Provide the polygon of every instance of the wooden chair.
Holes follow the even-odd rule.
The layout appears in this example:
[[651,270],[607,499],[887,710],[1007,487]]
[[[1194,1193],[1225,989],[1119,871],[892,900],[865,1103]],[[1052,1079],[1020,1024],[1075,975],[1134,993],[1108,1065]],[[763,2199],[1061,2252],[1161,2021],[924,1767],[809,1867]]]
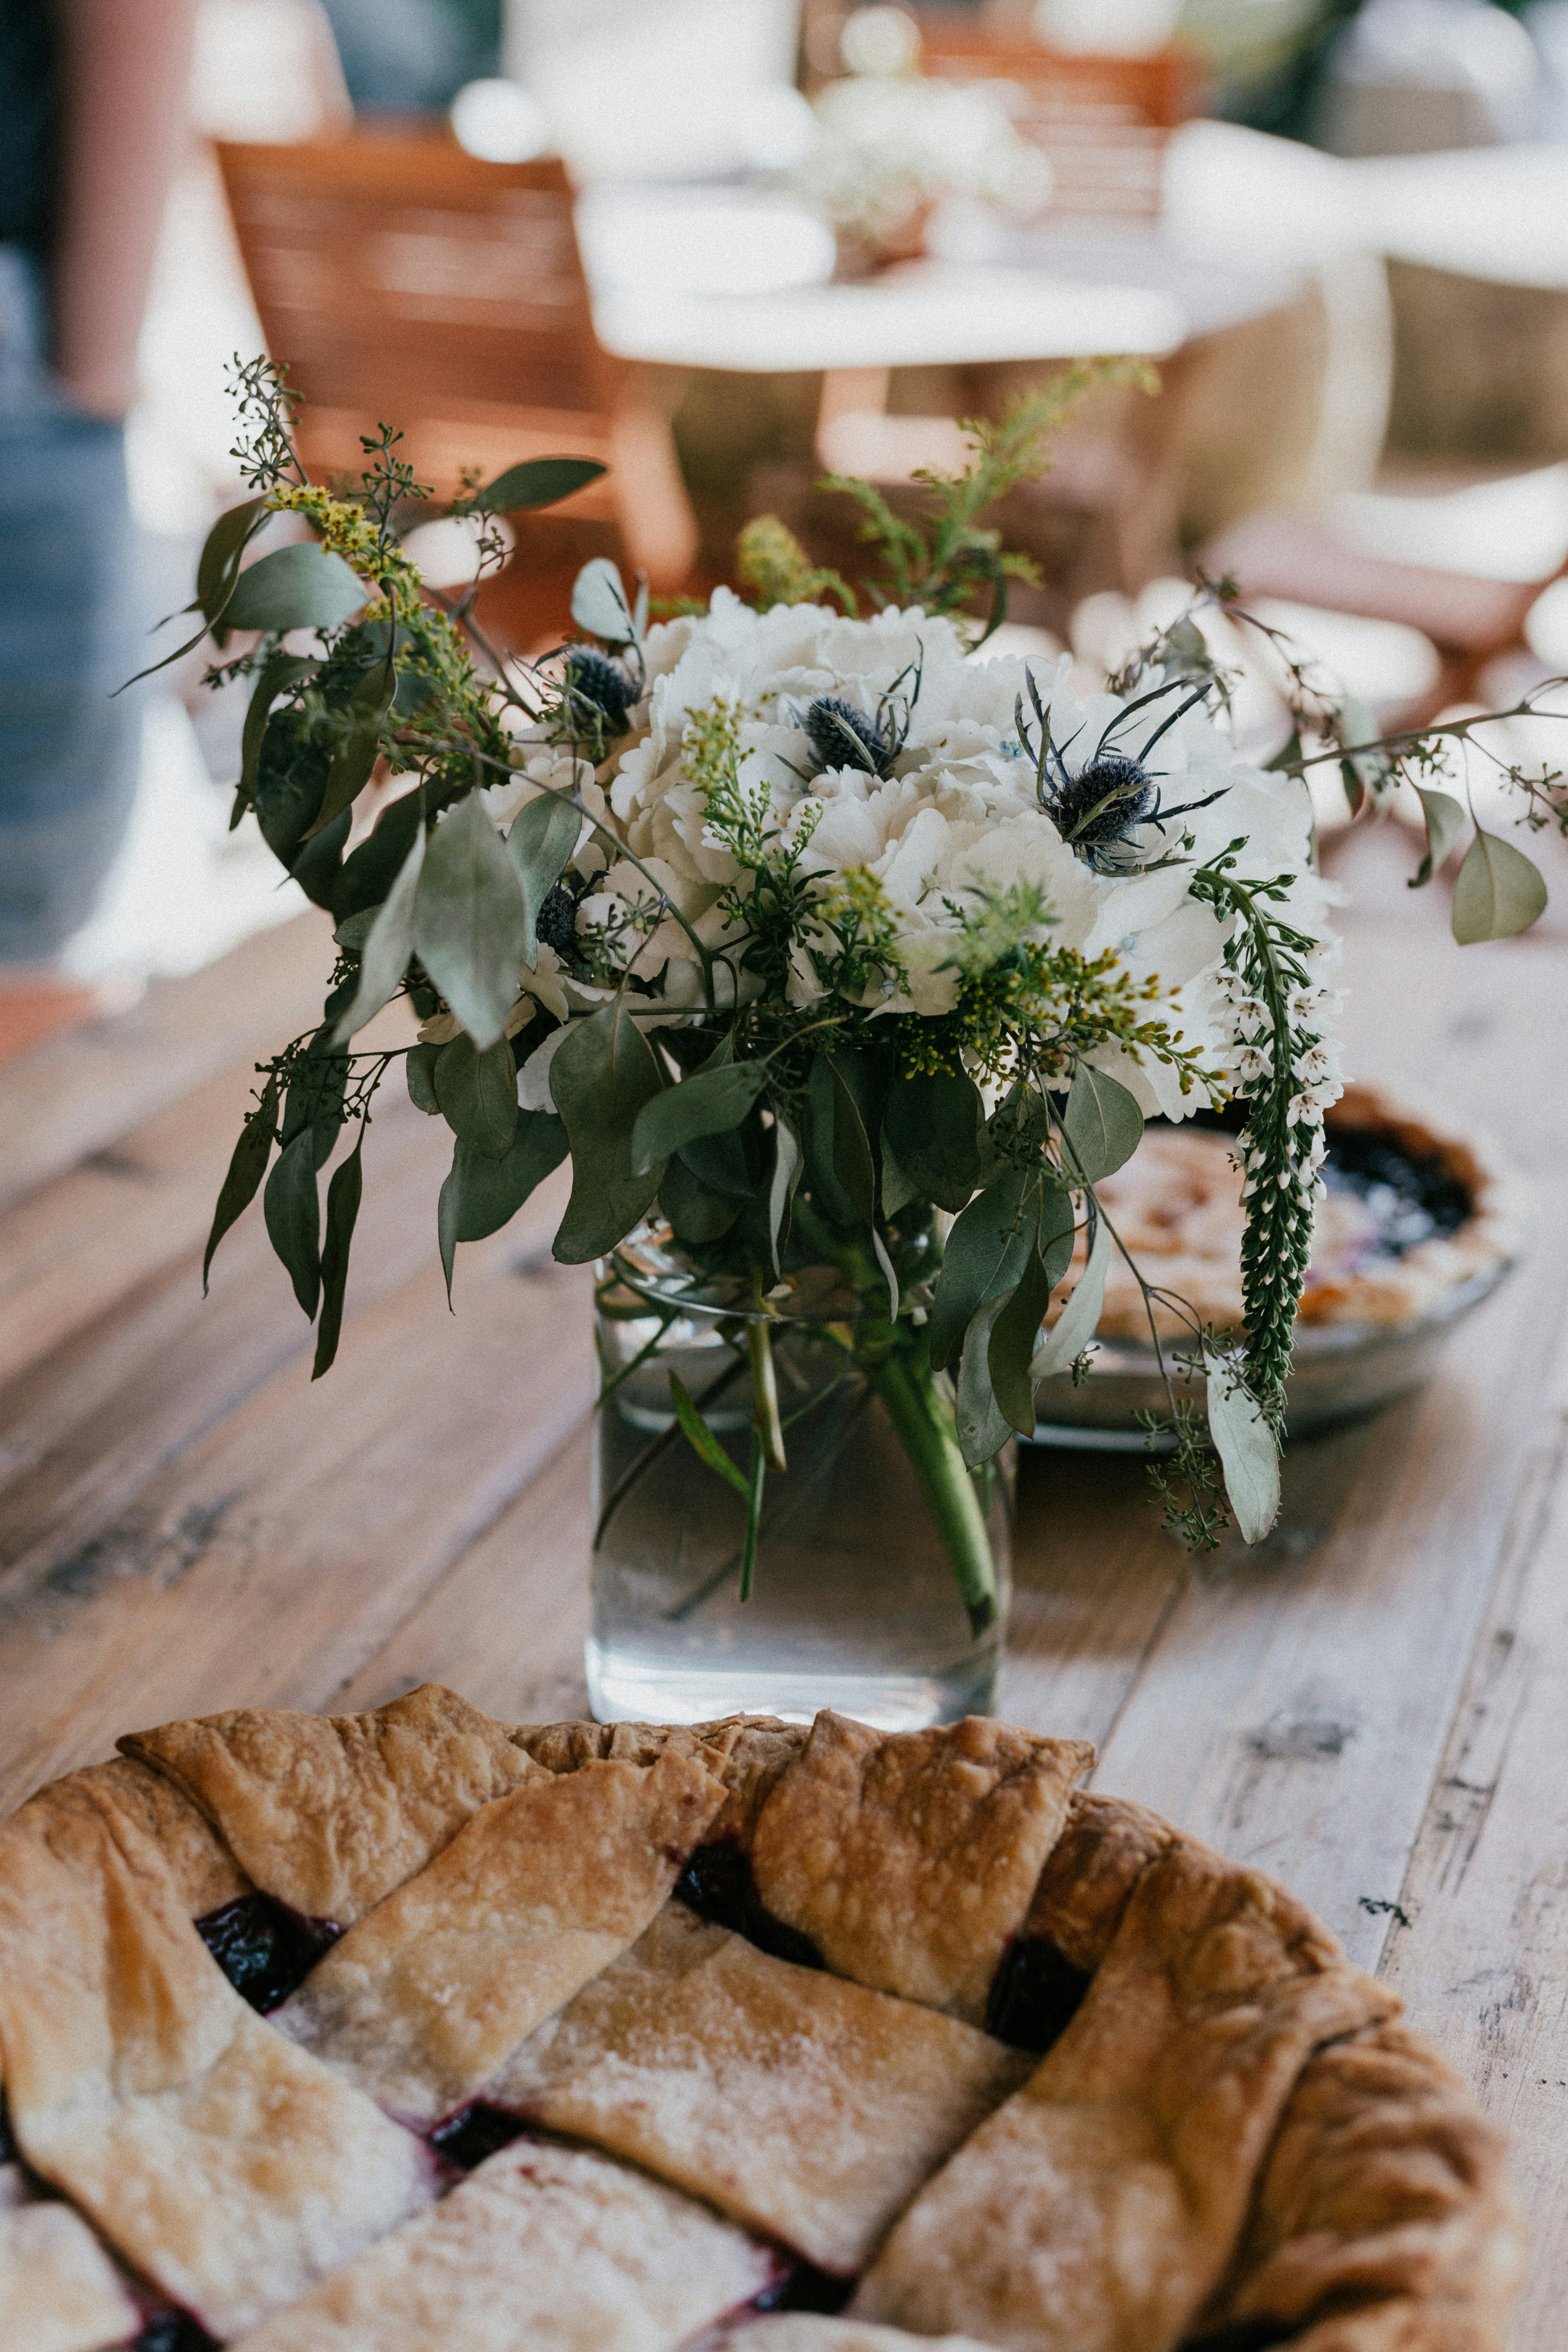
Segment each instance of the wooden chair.
[[218,143],[216,151],[240,247],[270,351],[301,397],[300,451],[312,475],[357,474],[363,461],[359,439],[386,419],[405,432],[400,452],[443,499],[455,495],[464,466],[489,477],[519,459],[554,453],[598,458],[611,472],[557,509],[522,526],[520,550],[526,564],[531,540],[561,541],[567,526],[597,525],[622,558],[662,590],[679,587],[694,562],[698,537],[668,428],[637,371],[605,354],[595,340],[565,172],[555,159],[504,166],[469,157],[449,136],[421,125],[392,131],[362,130],[293,145]]
[[930,77],[959,82],[1005,82],[1014,95],[1010,110],[1019,133],[1044,150],[1055,172],[1052,215],[1122,219],[1152,219],[1159,214],[1163,151],[1168,132],[1195,111],[1196,73],[1189,54],[1173,47],[1138,58],[1062,53],[962,17],[921,17],[923,70]]

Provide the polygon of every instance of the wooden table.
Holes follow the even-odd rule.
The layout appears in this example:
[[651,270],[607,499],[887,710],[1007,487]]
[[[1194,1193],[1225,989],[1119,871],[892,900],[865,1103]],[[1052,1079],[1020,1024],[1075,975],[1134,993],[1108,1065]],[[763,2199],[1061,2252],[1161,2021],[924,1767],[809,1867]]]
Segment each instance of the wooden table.
[[[582,1713],[590,1373],[587,1274],[552,1263],[559,1182],[490,1243],[461,1253],[455,1318],[445,1313],[434,1233],[446,1133],[393,1093],[376,1125],[339,1367],[312,1387],[308,1333],[254,1213],[226,1241],[204,1305],[198,1266],[209,1211],[258,1055],[310,1023],[318,1003],[325,919],[311,916],[0,1072],[0,1809],[69,1767],[104,1756],[123,1729],[245,1703],[359,1709],[436,1676],[503,1717]],[[1102,1456],[1032,1455],[1023,1466],[1007,1715],[1100,1745],[1099,1780],[1289,1882],[1405,2000],[1511,2133],[1537,2245],[1517,2347],[1555,2352],[1568,2272],[1568,1372],[1560,1341],[1568,1282],[1568,1095],[1560,1070],[1568,944],[1559,934],[1458,954],[1436,900],[1385,886],[1386,858],[1359,857],[1373,900],[1349,920],[1352,1067],[1425,1082],[1449,1112],[1494,1126],[1535,1187],[1529,1265],[1479,1312],[1426,1393],[1290,1454],[1282,1523],[1258,1553],[1233,1547],[1195,1575],[1154,1523],[1137,1464]]]

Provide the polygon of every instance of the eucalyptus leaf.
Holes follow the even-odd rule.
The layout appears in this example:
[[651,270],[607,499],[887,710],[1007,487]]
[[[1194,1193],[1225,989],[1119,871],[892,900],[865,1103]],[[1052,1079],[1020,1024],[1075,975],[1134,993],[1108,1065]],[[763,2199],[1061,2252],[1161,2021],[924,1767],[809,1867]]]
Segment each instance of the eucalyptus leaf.
[[362,956],[367,940],[382,910],[380,905],[361,909],[335,924],[332,936],[336,943],[349,952]]
[[794,1196],[801,1171],[803,1157],[798,1140],[783,1119],[775,1117],[773,1130],[774,1141],[774,1162],[768,1192],[768,1218],[770,1247],[774,1278],[780,1277],[782,1255],[788,1240]]
[[285,688],[317,672],[321,664],[309,657],[277,652],[263,664],[250,698],[242,731],[241,771],[230,823],[231,831],[254,794],[262,742],[274,703]]
[[444,1047],[434,1044],[419,1044],[409,1049],[405,1058],[405,1080],[410,1099],[420,1111],[430,1116],[438,1116],[441,1108],[435,1091],[434,1070]]
[[1477,824],[1475,836],[1460,866],[1454,886],[1450,928],[1457,942],[1463,945],[1514,936],[1530,927],[1542,913],[1548,902],[1547,885],[1530,857]]
[[332,911],[340,920],[362,909],[377,908],[384,901],[406,857],[416,834],[424,828],[423,797],[418,788],[405,791],[384,808],[372,832],[342,862],[332,894]]
[[935,1291],[929,1329],[931,1362],[938,1370],[952,1364],[964,1345],[964,1335],[978,1308],[1017,1286],[1038,1230],[1037,1179],[1009,1162],[957,1218],[949,1234]]
[[328,1188],[325,1237],[321,1254],[321,1302],[311,1381],[321,1378],[334,1360],[340,1338],[352,1238],[363,1194],[363,1150],[364,1129],[362,1121],[359,1136],[353,1150],[334,1171]]
[[679,1156],[688,1169],[702,1184],[743,1202],[756,1198],[759,1188],[759,1178],[752,1152],[748,1150],[748,1139],[753,1138],[753,1127],[748,1126],[722,1132],[694,1137],[681,1147]]
[[731,1459],[713,1432],[710,1429],[677,1373],[669,1372],[669,1382],[672,1402],[681,1430],[703,1463],[738,1491],[749,1505],[751,1498],[751,1483]]
[[967,1204],[980,1178],[980,1131],[985,1112],[978,1090],[967,1075],[900,1076],[889,1088],[884,1114],[884,1142],[912,1187],[906,1198],[920,1195],[955,1213]]
[[678,1242],[701,1246],[718,1239],[731,1229],[742,1213],[742,1203],[732,1196],[710,1189],[695,1177],[679,1158],[671,1158],[665,1169],[658,1193],[658,1205],[668,1219]]
[[368,594],[364,585],[343,559],[312,541],[277,548],[240,573],[221,613],[223,627],[278,634],[299,628],[329,629],[341,625],[363,607]]
[[1143,1113],[1132,1095],[1115,1079],[1080,1062],[1074,1075],[1064,1118],[1064,1129],[1079,1173],[1088,1182],[1096,1182],[1122,1166],[1138,1147],[1143,1134]]
[[1053,1291],[1070,1262],[1073,1229],[1070,1203],[1062,1187],[1051,1181],[1042,1185],[1036,1240],[1016,1286],[992,1325],[987,1358],[991,1386],[999,1412],[1023,1435],[1033,1435],[1035,1418],[1033,1361],[1042,1323]]
[[742,1125],[767,1082],[767,1065],[761,1059],[705,1068],[649,1099],[638,1115],[632,1140],[631,1167],[639,1175],[699,1138],[726,1132]]
[[319,1250],[320,1210],[312,1129],[304,1126],[284,1148],[267,1181],[264,1196],[265,1222],[275,1252],[291,1276],[296,1297],[308,1318],[314,1318],[320,1297],[321,1269]]
[[[385,902],[375,913],[362,948],[358,986],[352,1004],[338,1023],[334,1036],[339,1045],[344,1045],[394,997],[403,982],[414,947],[414,908],[426,854],[426,834],[420,826]],[[354,924],[363,919],[358,916],[348,919]]]
[[889,1297],[889,1320],[896,1322],[900,1314],[900,1294],[897,1274],[881,1234],[873,1223],[871,1230],[871,1238],[875,1255],[888,1286]]
[[200,610],[209,626],[220,619],[239,574],[240,560],[245,548],[262,525],[269,510],[264,495],[250,499],[219,515],[209,530],[197,562],[195,605],[186,609]]
[[513,823],[506,847],[520,877],[525,908],[526,928],[524,955],[531,971],[537,966],[537,920],[545,898],[561,877],[576,848],[583,824],[582,814],[571,802],[545,792],[523,807]]
[[551,1093],[565,1125],[573,1160],[574,1179],[571,1200],[552,1247],[557,1260],[580,1264],[609,1252],[645,1213],[657,1196],[664,1169],[637,1171],[631,1164],[631,1140],[638,1115],[663,1086],[656,1056],[620,996],[570,1032],[551,1064]]
[[260,1186],[272,1149],[278,1106],[278,1082],[275,1076],[268,1079],[259,1105],[246,1119],[237,1140],[216,1203],[203,1263],[203,1289],[206,1296],[211,1265],[219,1243],[248,1205]]
[[521,1113],[512,1143],[500,1160],[478,1150],[459,1138],[455,1144],[452,1168],[443,1184],[438,1208],[438,1236],[450,1300],[456,1244],[482,1240],[502,1228],[567,1154],[566,1133],[561,1119],[550,1112]]
[[1102,1217],[1098,1220],[1094,1240],[1085,1268],[1055,1326],[1051,1328],[1029,1367],[1035,1383],[1066,1372],[1089,1345],[1099,1325],[1112,1247],[1109,1225]]
[[633,642],[635,632],[631,609],[617,566],[607,557],[595,557],[584,566],[575,578],[570,606],[572,619],[589,635],[614,647]]
[[807,1117],[804,1141],[812,1197],[835,1224],[850,1228],[870,1223],[876,1210],[876,1175],[869,1145],[860,1113],[847,1083],[830,1055],[820,1052],[814,1055],[807,1090]]
[[352,828],[352,813],[346,809],[331,824],[304,842],[289,866],[289,874],[314,904],[331,910],[342,869],[342,852]]
[[1467,814],[1461,803],[1450,794],[1417,785],[1416,790],[1425,815],[1427,850],[1407,887],[1415,888],[1424,886],[1443,865],[1463,833]]
[[956,1388],[955,1418],[961,1449],[966,1465],[973,1470],[994,1458],[1014,1433],[993,1392],[989,1360],[992,1331],[1007,1301],[1003,1296],[978,1311],[964,1336]]
[[603,476],[608,469],[599,461],[567,457],[552,457],[521,461],[509,467],[474,497],[474,509],[505,513],[536,509],[560,501]]
[[1224,1470],[1226,1494],[1243,1538],[1249,1544],[1258,1543],[1268,1533],[1278,1515],[1280,1495],[1279,1459],[1277,1437],[1258,1405],[1228,1360],[1205,1347],[1208,1426]]
[[369,781],[379,757],[381,729],[393,702],[396,685],[395,668],[390,647],[384,659],[368,670],[354,689],[349,703],[350,728],[332,755],[320,809],[306,836],[307,840],[332,824],[339,815],[347,812]]
[[920,1197],[920,1190],[899,1163],[890,1147],[884,1129],[881,1151],[880,1206],[883,1218],[890,1222],[907,1204]]
[[515,1064],[509,1041],[503,1037],[481,1051],[467,1034],[460,1034],[444,1047],[435,1066],[434,1085],[439,1108],[457,1136],[476,1152],[496,1162],[505,1158],[511,1147],[520,1118]]
[[515,1000],[527,931],[521,884],[478,793],[467,795],[436,828],[428,843],[415,908],[414,946],[427,973],[475,1044],[484,1049],[500,1037]]

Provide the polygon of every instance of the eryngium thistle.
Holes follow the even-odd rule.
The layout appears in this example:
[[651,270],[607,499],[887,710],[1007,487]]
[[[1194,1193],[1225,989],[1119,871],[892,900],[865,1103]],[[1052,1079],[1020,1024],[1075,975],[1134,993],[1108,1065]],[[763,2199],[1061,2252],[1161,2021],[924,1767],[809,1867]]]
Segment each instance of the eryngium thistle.
[[595,648],[575,645],[568,650],[565,659],[565,692],[574,718],[596,715],[609,733],[625,732],[629,712],[638,698],[637,686],[622,667]]
[[822,769],[855,768],[872,775],[886,776],[898,750],[882,725],[843,698],[820,696],[809,706],[802,724]]
[[1152,812],[1156,788],[1138,761],[1123,753],[1104,753],[1077,777],[1064,777],[1051,788],[1044,804],[1065,841],[1080,856],[1092,862],[1114,845],[1126,842]]

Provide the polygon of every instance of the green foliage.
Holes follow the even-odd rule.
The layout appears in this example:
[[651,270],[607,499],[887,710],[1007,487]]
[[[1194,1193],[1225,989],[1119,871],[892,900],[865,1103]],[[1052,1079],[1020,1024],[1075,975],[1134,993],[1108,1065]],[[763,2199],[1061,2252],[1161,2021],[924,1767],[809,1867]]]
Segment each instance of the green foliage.
[[814,602],[831,595],[850,616],[858,611],[854,593],[836,571],[813,565],[808,554],[795,535],[775,515],[765,515],[752,520],[742,529],[736,541],[736,572],[741,592],[761,609]]
[[919,605],[931,614],[966,614],[978,594],[988,591],[991,600],[986,635],[1005,617],[1007,580],[1014,577],[1038,584],[1038,570],[1027,558],[1003,552],[999,534],[980,525],[977,518],[1009,490],[1047,470],[1050,441],[1088,394],[1103,386],[1128,383],[1152,393],[1158,382],[1147,362],[1117,358],[1074,362],[1051,382],[1018,395],[999,422],[969,419],[963,427],[974,454],[970,466],[959,476],[921,468],[913,478],[929,494],[926,511],[915,518],[901,515],[876,486],[857,478],[829,474],[818,487],[850,498],[860,510],[859,535],[881,558],[879,576],[864,583],[877,604]]
[[1546,883],[1532,861],[1510,843],[1476,824],[1472,841],[1455,880],[1451,923],[1455,941],[1462,945],[1515,936],[1535,923],[1549,901]]
[[662,1163],[644,1171],[633,1166],[633,1138],[638,1115],[662,1087],[658,1063],[624,997],[620,997],[573,1031],[552,1062],[552,1093],[564,1124],[572,1157],[574,1180],[571,1199],[553,1246],[556,1259],[568,1264],[584,1263],[610,1252],[653,1203],[664,1172]]

